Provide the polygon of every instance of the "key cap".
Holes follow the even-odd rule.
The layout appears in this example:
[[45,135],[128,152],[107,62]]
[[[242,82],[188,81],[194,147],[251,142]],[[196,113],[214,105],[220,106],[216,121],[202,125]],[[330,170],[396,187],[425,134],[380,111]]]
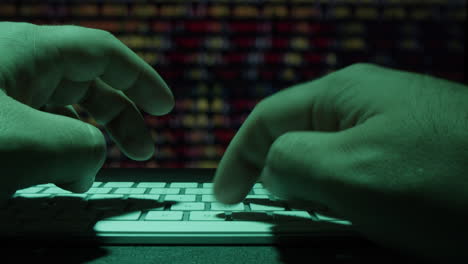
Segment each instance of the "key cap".
[[176,194],[180,193],[180,188],[153,188],[150,190],[150,194]]
[[69,193],[71,194],[65,193],[67,194],[56,194],[54,197],[54,198],[61,199],[64,197],[67,198],[78,198],[76,199],[80,198],[83,199],[87,197],[89,195],[85,193]]
[[164,188],[166,184],[165,182],[141,182],[139,183],[138,183],[137,187],[144,188]]
[[121,199],[125,196],[121,194],[93,194],[87,199],[90,201],[96,200],[113,199]]
[[110,217],[103,219],[104,220],[117,220],[123,221],[134,220],[138,220],[141,214],[140,210],[135,212],[125,213],[123,214]]
[[273,214],[274,220],[279,222],[294,221],[310,221],[313,219],[312,218],[308,212],[304,211],[274,211]]
[[106,194],[110,192],[112,188],[108,187],[109,188],[103,188],[99,187],[95,188],[93,187],[91,188],[85,193],[90,194]]
[[114,188],[117,187],[117,188],[124,187],[132,187],[134,183],[135,182],[109,182],[105,183],[104,187]]
[[217,202],[217,201],[214,196],[215,195],[202,195],[202,201],[205,202]]
[[57,187],[53,187],[49,188],[42,192],[42,193],[55,194],[62,194],[67,193],[71,194],[72,192],[65,190],[62,189]]
[[55,184],[51,183],[48,183],[44,184],[40,184],[33,186],[36,187],[41,187],[46,188],[53,187],[57,187]]
[[145,199],[158,201],[160,197],[160,195],[148,194],[131,194],[127,197],[135,199]]
[[262,188],[263,189],[264,188],[262,183],[255,183],[253,187],[255,189]]
[[192,182],[173,182],[175,183],[171,183],[170,186],[172,188],[196,188],[198,185],[198,183]]
[[223,211],[193,211],[195,212],[190,212],[189,220],[198,221],[225,221],[225,215]]
[[250,207],[252,211],[278,211],[285,210],[285,208],[276,206],[262,205],[257,204],[253,203],[250,203]]
[[172,211],[178,211],[176,210],[183,211],[189,211],[200,210],[204,210],[205,208],[205,203],[197,202],[184,202],[180,203],[177,203],[172,205],[171,208]]
[[203,185],[203,188],[213,188],[213,183],[203,183],[202,187]]
[[178,221],[182,220],[183,214],[183,212],[181,211],[149,211],[146,216],[145,219],[146,220],[169,220]]
[[15,193],[14,198],[44,198],[51,197],[52,195],[47,193],[35,194],[23,193],[19,193],[21,194],[16,194]]
[[166,201],[170,201],[187,202],[195,202],[196,198],[196,196],[194,195],[166,195],[165,200]]
[[185,190],[185,194],[196,194],[207,195],[211,195],[213,194],[213,190],[212,189],[196,188],[188,188]]
[[119,194],[141,194],[145,193],[146,189],[147,188],[117,188],[114,193]]
[[227,205],[219,203],[211,203],[211,210],[215,210],[232,211],[243,211],[245,210],[244,205],[243,203],[240,203],[232,205]]
[[269,192],[265,189],[253,189],[253,193],[256,195],[268,195],[271,193]]
[[39,187],[28,187],[30,188],[20,189],[22,190],[17,190],[15,194],[25,193],[29,193],[33,194],[34,193],[38,193],[44,189],[45,188]]
[[248,195],[247,194],[246,199],[265,199],[269,200],[269,196],[267,195]]

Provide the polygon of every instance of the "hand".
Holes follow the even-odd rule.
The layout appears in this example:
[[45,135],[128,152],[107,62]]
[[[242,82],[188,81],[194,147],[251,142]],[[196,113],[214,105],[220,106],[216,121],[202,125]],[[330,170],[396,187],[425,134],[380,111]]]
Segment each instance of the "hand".
[[268,190],[279,197],[293,201],[312,202],[325,205],[333,212],[352,222],[357,230],[376,242],[415,254],[445,261],[451,257],[467,255],[468,233],[468,88],[462,85],[427,76],[388,69],[367,64],[356,64],[314,81],[298,85],[281,91],[262,100],[248,117],[229,145],[217,169],[214,181],[214,193],[219,201],[230,204],[242,201],[259,177]]
[[153,115],[162,115],[168,113],[174,107],[174,98],[169,88],[154,70],[127,47],[112,35],[105,31],[73,26],[38,26],[26,23],[0,22],[0,158],[2,183],[0,189],[0,200],[5,199],[17,189],[37,184],[52,182],[65,189],[75,192],[84,192],[89,189],[106,156],[106,141],[98,128],[80,121],[78,115],[71,105],[76,104],[88,111],[98,123],[102,125],[122,151],[130,158],[137,160],[147,160],[154,154],[154,147],[138,107]]

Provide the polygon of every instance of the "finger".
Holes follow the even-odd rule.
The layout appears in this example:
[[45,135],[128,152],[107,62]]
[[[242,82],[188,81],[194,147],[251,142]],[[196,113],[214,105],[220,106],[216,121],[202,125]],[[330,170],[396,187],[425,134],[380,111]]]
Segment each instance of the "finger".
[[[106,142],[101,132],[93,126],[76,119],[37,110],[21,103],[7,96],[0,96],[3,111],[9,114],[1,118],[6,129],[1,131],[1,137],[9,141],[1,144],[3,148],[7,148],[8,156],[2,155],[5,165],[4,172],[10,177],[14,177],[18,187],[24,187],[42,183],[55,183],[61,186],[67,186],[70,191],[83,192],[90,188],[96,174],[103,164],[106,156]],[[26,159],[28,166],[23,166]]]
[[148,130],[144,125],[143,117],[132,101],[122,92],[114,89],[98,78],[95,81],[76,82],[63,79],[56,92],[49,101],[51,105],[59,105],[62,103],[71,103],[76,102],[76,98],[82,98],[79,103],[81,107],[85,109],[95,119],[97,123],[104,126],[112,139],[113,139],[125,155],[135,160],[146,160],[154,155],[154,146]]
[[146,127],[142,116],[138,109],[133,102],[120,91],[113,89],[98,78],[90,85],[87,97],[79,104],[92,115],[98,124],[103,125],[108,133],[125,155],[135,160],[148,160],[154,153],[154,145],[148,129]]
[[366,103],[356,101],[361,98],[356,95],[357,91],[349,87],[360,75],[355,71],[368,71],[377,67],[367,65],[350,68],[345,73],[349,78],[337,78],[334,73],[317,80],[288,88],[266,98],[259,103],[245,121],[230,143],[219,164],[215,174],[214,183],[214,194],[219,201],[226,203],[238,203],[246,196],[259,176],[265,164],[265,160],[271,145],[279,136],[290,131],[337,131],[346,129],[355,125],[358,121],[362,122],[373,114],[372,109]]
[[276,139],[269,149],[265,162],[265,166],[260,174],[260,178],[267,189],[273,194],[286,200],[295,201],[307,201],[327,205],[342,191],[340,187],[344,184],[342,181],[343,168],[353,159],[353,154],[343,152],[343,145],[347,144],[346,139],[350,137],[350,133],[357,133],[354,131],[346,130],[339,132],[322,132],[300,131],[286,132]]
[[[122,91],[138,106],[150,114],[158,115],[167,114],[174,106],[174,99],[172,93],[166,84],[154,69],[111,34],[105,31],[74,26],[39,26],[38,38],[45,39],[42,43],[43,47],[52,45],[56,52],[57,64],[62,66],[63,74],[62,78],[74,82],[89,82],[99,77],[112,88]],[[82,98],[76,98],[75,104]],[[57,90],[56,93],[65,93]]]
[[[73,192],[83,192],[88,191],[94,181],[94,177],[84,177],[77,181],[69,182],[61,183],[63,182],[56,182],[55,185],[65,190]],[[76,111],[71,105],[60,107],[46,105],[40,110],[53,114],[65,116],[79,120],[80,120],[79,114]]]

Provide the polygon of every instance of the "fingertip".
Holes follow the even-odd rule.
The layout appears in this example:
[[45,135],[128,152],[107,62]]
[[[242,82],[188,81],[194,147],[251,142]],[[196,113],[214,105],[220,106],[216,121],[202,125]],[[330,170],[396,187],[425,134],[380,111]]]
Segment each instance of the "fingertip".
[[91,178],[93,179],[86,179],[80,180],[76,182],[70,183],[55,183],[56,186],[62,189],[75,193],[84,193],[88,191],[92,186],[94,182],[95,178],[95,176]]
[[213,186],[213,192],[216,200],[224,204],[236,204],[244,200],[248,192],[246,193],[245,193],[241,191],[243,189],[234,187],[233,185],[221,184],[220,183],[215,181],[214,185]]

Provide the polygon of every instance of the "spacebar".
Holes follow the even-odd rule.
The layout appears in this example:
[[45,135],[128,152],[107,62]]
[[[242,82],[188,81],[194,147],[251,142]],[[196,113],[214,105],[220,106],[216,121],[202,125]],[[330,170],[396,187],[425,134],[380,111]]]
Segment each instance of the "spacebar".
[[230,222],[232,221],[219,222],[209,221],[211,222],[201,221],[195,221],[191,222],[183,221],[117,221],[103,220],[97,222],[94,227],[94,230],[99,233],[105,233],[109,232],[116,233],[157,233],[161,234],[178,233],[256,233],[269,233],[274,225],[272,224],[260,222]]

